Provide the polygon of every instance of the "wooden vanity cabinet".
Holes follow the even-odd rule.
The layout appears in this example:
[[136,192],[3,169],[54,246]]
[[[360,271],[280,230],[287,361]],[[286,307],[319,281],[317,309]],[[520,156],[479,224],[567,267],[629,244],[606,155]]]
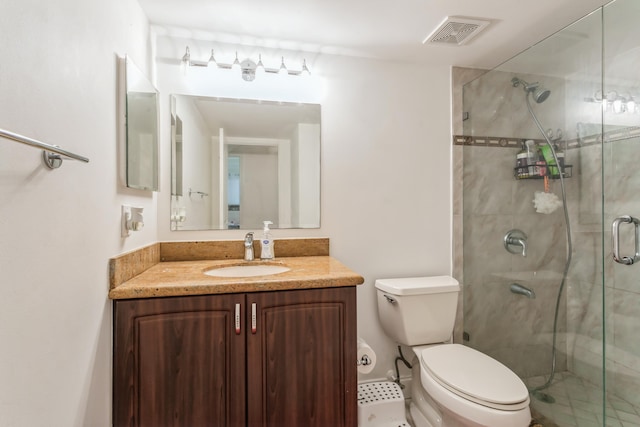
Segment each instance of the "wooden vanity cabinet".
[[256,306],[256,328],[247,330],[247,402],[249,426],[288,427],[357,427],[356,287],[345,287],[247,294],[247,306],[251,310]]
[[[357,427],[356,316],[356,287],[331,288],[125,300],[116,300],[114,304],[114,426],[159,427],[242,426],[259,427]],[[240,311],[240,329],[236,330],[236,306]]]
[[115,300],[114,308],[113,426],[147,427],[184,426],[220,426],[245,427],[245,389],[246,381],[244,356],[247,348],[244,335],[235,333],[235,307],[244,305],[244,295],[224,294],[226,295]]

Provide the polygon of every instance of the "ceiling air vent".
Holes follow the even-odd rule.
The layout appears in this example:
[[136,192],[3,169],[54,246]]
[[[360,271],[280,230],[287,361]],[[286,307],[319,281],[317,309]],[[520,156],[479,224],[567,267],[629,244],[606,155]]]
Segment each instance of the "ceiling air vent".
[[447,17],[434,32],[425,38],[422,44],[433,43],[439,43],[455,45],[459,46],[467,43],[473,38],[482,30],[489,25],[490,21],[466,18],[454,17]]

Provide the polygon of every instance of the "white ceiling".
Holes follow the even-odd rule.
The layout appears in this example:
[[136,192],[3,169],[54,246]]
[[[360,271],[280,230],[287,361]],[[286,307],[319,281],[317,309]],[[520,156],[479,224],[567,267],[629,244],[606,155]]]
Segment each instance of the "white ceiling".
[[[470,67],[491,68],[601,6],[607,0],[539,0],[523,2],[519,0],[248,0],[138,0],[153,25],[169,29],[178,28],[207,34],[207,38],[215,41],[320,53],[334,54],[430,64],[436,63]],[[477,18],[491,21],[490,26],[464,46],[437,45],[423,45],[422,41],[448,16]]]

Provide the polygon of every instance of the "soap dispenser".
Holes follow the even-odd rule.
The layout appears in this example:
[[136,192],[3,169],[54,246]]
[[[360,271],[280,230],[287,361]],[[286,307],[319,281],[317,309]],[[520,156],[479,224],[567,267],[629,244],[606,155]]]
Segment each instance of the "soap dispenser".
[[263,221],[264,226],[263,230],[263,234],[261,240],[261,253],[260,258],[264,260],[271,259],[275,258],[273,239],[270,232],[269,225],[274,224],[270,221]]

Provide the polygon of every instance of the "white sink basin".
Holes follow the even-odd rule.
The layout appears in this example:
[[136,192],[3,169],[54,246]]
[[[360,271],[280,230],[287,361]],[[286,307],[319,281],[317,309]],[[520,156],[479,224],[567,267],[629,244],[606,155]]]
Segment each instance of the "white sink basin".
[[241,265],[224,267],[214,268],[204,272],[207,275],[217,277],[251,277],[277,274],[285,272],[290,270],[290,268],[279,265],[265,264],[259,265]]

